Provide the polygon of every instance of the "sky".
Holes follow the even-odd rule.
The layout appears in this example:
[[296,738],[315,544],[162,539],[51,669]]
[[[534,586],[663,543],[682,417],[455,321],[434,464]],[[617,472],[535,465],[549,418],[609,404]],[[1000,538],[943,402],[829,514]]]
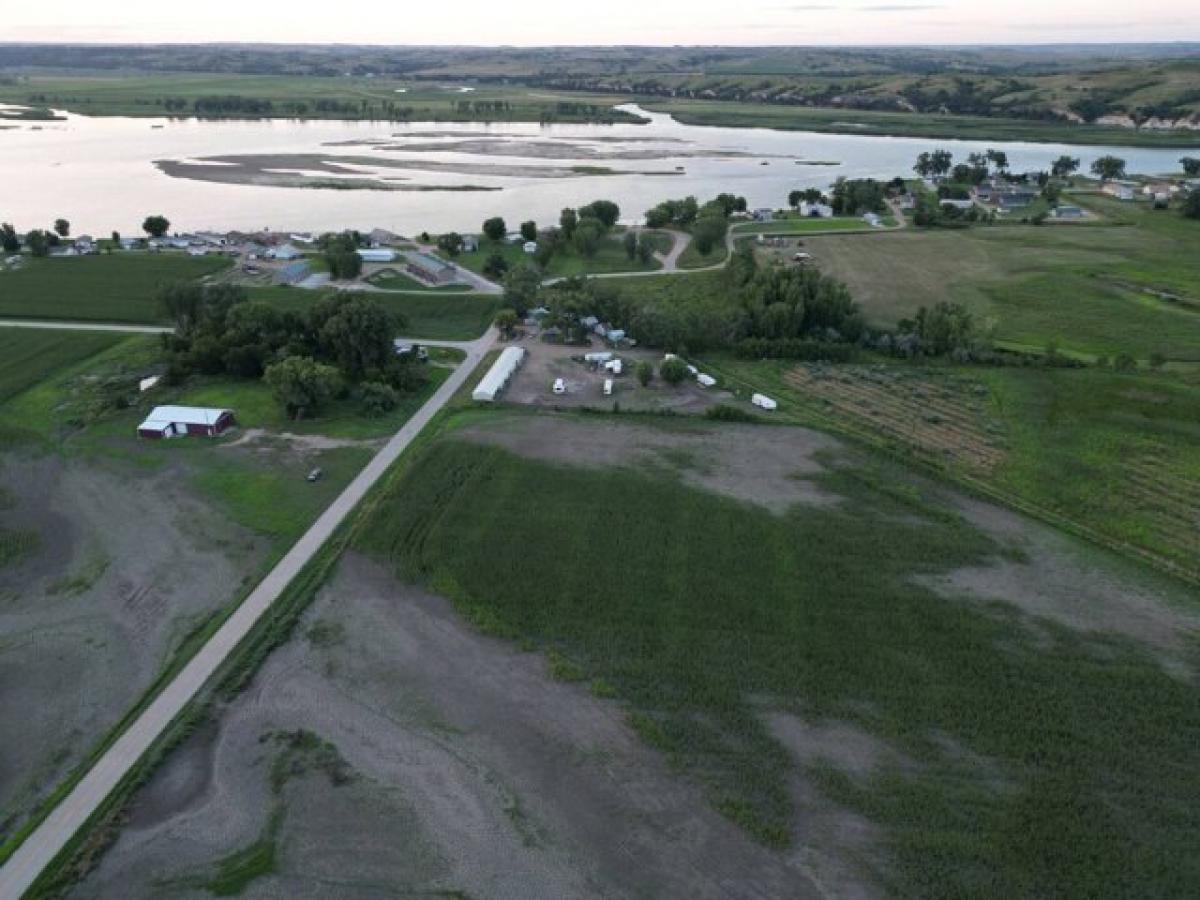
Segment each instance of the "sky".
[[54,4],[0,0],[0,42],[190,42],[223,41],[287,43],[443,44],[499,45],[612,44],[798,45],[1125,42],[1200,41],[1200,20],[1195,0],[1140,0],[1134,4],[1103,0],[813,0],[603,0],[570,3],[563,0],[453,0],[447,3],[405,0],[358,0],[334,5],[325,0],[290,0],[280,3],[247,3],[243,0],[205,0],[200,4],[166,0],[63,0]]

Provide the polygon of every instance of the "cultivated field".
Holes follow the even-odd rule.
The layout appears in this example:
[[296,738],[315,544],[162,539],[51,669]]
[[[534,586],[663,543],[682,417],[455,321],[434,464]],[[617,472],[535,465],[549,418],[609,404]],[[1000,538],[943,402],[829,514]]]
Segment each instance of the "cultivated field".
[[165,320],[165,313],[155,302],[156,292],[163,283],[198,278],[217,273],[229,265],[229,261],[213,257],[191,257],[181,254],[156,254],[123,252],[110,255],[39,259],[26,259],[20,268],[0,273],[0,316],[91,321],[157,323]]

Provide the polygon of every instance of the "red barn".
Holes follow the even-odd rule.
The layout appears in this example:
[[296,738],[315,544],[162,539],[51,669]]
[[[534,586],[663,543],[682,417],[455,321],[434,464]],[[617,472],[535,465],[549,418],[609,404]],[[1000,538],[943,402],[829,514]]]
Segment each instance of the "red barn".
[[210,437],[219,435],[233,425],[235,421],[233,411],[228,409],[174,406],[160,406],[154,408],[137,429],[138,437],[150,439],[161,439],[188,436],[203,436]]

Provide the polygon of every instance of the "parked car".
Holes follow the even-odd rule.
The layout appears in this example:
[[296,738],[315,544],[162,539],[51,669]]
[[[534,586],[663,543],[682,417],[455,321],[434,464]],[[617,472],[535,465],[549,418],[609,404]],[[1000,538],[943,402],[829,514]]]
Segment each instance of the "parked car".
[[553,384],[552,390],[554,394],[559,395],[567,393],[564,379],[558,377]]
[[311,483],[319,481],[323,476],[323,470],[318,467],[311,470],[306,477],[306,480]]
[[613,394],[614,384],[613,379],[605,379],[603,386],[603,392],[604,396],[610,396]]

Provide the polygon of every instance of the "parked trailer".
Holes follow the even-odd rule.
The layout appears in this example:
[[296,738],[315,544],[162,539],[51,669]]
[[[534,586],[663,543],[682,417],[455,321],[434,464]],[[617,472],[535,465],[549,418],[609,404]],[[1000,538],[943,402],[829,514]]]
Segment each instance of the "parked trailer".
[[767,411],[772,411],[777,409],[777,402],[763,394],[756,393],[751,397],[751,402],[756,406]]
[[704,373],[699,373],[696,377],[697,382],[703,387],[706,388],[712,387],[716,385],[716,379],[709,375]]
[[584,359],[586,363],[601,364],[606,364],[614,358],[613,352],[604,351],[602,352],[593,352],[585,354]]
[[614,384],[613,379],[605,379],[603,386],[603,392],[604,396],[610,396],[613,394]]
[[493,402],[523,362],[526,352],[524,348],[516,347],[509,347],[504,350],[493,365],[481,380],[472,395],[473,399],[480,402]]

